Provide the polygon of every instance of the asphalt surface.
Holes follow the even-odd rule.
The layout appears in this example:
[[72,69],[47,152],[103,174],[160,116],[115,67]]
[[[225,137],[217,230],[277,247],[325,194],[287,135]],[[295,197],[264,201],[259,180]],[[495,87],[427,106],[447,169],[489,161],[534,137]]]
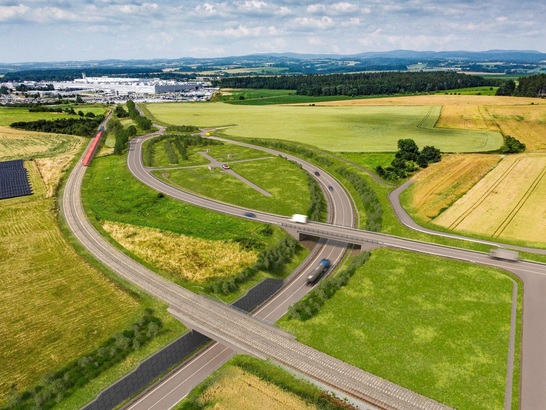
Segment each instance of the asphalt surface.
[[[543,295],[546,290],[546,265],[522,261],[517,263],[494,260],[481,253],[419,242],[391,236],[361,231],[348,228],[352,223],[343,221],[335,225],[311,223],[303,226],[290,223],[286,218],[265,213],[255,212],[257,219],[265,222],[289,225],[294,229],[354,242],[363,241],[377,242],[385,246],[410,250],[500,267],[520,275],[525,283],[524,312],[531,310],[530,314],[524,314],[524,327],[522,383],[522,408],[527,409],[542,408],[545,402],[544,383],[546,334],[543,316],[546,311]],[[84,170],[78,164],[70,177],[63,198],[63,210],[72,229],[89,251],[124,277],[138,284],[150,292],[176,306],[186,307],[179,298],[193,299],[181,289],[174,288],[149,272],[143,272],[142,267],[122,255],[116,254],[117,249],[106,246],[101,237],[97,238],[85,221],[79,197],[79,187]],[[198,306],[190,305],[196,309],[209,309],[211,322],[201,322],[197,325],[216,332],[228,332],[227,340],[232,341],[230,333],[233,329],[225,330],[225,323],[217,322],[216,314],[227,318],[227,313],[223,307],[206,304],[201,301]],[[219,202],[207,200],[185,193],[182,200],[222,212],[240,216],[248,210]],[[336,209],[343,210],[351,201],[339,184],[322,170],[319,182],[333,187],[331,202]],[[130,154],[128,160],[129,167],[134,166],[132,170],[139,179],[158,190],[174,197],[178,194],[172,188],[158,180],[129,160]],[[251,324],[264,333],[263,343],[276,341],[280,345],[290,345],[290,350],[305,349],[301,346],[279,338],[262,326]],[[332,360],[329,368],[338,368],[345,375],[340,384],[360,389],[363,381],[354,384],[350,381],[357,370],[343,371],[344,364]],[[312,375],[315,369],[308,369],[309,358],[303,361],[294,356],[293,367],[300,366],[306,369],[305,373]],[[231,317],[233,327],[242,319],[241,326],[250,326],[248,321],[236,315]],[[253,349],[246,339],[242,338],[233,341],[246,349]],[[307,349],[307,353],[320,360],[329,360],[318,352]],[[271,353],[280,361],[284,360],[282,349]],[[319,169],[307,163],[309,173],[313,173]],[[334,380],[329,375],[326,380]],[[144,139],[138,138],[135,143]],[[78,180],[74,183],[70,183],[74,179]],[[256,329],[255,337],[259,337]],[[403,392],[404,397],[409,393]],[[135,149],[132,143],[131,150]]]
[[[320,236],[362,243],[367,241],[390,247],[409,250],[501,268],[519,276],[524,281],[524,301],[521,382],[521,409],[539,409],[546,408],[546,381],[546,322],[544,318],[546,311],[546,265],[526,261],[512,262],[492,259],[487,254],[404,239],[386,235],[338,227],[326,224],[311,223],[304,225],[294,225],[282,217],[256,212],[257,219],[270,223],[289,226],[301,232],[307,231],[311,234],[316,234]],[[403,223],[412,228],[428,233],[461,239],[468,239],[460,236],[427,230],[415,224],[400,205],[399,201],[393,200],[395,211]],[[341,189],[335,180],[323,171],[312,165],[306,169],[312,174],[316,171],[320,172],[319,182],[335,186],[334,191]],[[230,206],[229,209],[220,209],[210,202],[205,206],[215,210],[241,216],[240,210]],[[335,206],[342,209],[352,202],[350,198],[339,198]],[[253,146],[241,142],[240,144],[276,154],[276,151]],[[493,246],[504,246],[499,243],[478,240]],[[146,179],[142,182],[152,185],[156,189],[161,188]],[[292,160],[300,160],[284,153],[282,155]],[[189,198],[185,198],[189,203],[193,200]],[[525,248],[526,251],[535,251]]]

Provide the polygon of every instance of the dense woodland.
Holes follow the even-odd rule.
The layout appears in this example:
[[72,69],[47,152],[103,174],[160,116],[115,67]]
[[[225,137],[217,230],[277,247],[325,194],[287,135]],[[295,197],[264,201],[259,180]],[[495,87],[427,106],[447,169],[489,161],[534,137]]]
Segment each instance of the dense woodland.
[[531,76],[519,78],[517,82],[510,80],[503,82],[497,91],[496,95],[516,96],[525,97],[539,97],[543,98],[546,97],[546,74],[539,74]]
[[319,96],[331,96],[336,95],[351,96],[401,94],[443,91],[451,89],[492,85],[497,83],[477,76],[473,76],[451,72],[441,72],[388,72],[298,76],[254,77],[238,77],[222,79],[219,84],[221,87],[236,88],[275,89],[293,89],[298,95]]

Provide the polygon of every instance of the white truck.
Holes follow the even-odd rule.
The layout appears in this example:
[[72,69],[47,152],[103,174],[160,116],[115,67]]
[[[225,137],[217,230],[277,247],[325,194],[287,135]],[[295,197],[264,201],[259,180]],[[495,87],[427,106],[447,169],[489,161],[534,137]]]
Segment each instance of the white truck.
[[294,214],[290,220],[292,222],[304,224],[307,223],[307,219],[308,219],[307,215],[298,214]]
[[519,256],[518,252],[500,248],[496,248],[498,249],[493,249],[489,251],[489,256],[494,259],[501,259],[511,261],[517,261],[519,260]]

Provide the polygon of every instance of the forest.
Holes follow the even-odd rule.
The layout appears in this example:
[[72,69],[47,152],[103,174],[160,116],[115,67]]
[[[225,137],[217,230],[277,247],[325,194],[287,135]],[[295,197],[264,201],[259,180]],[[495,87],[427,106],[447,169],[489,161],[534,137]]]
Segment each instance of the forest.
[[343,74],[296,76],[244,77],[223,78],[219,83],[220,87],[233,88],[278,89],[287,89],[296,90],[296,94],[311,96],[331,96],[335,95],[352,96],[405,94],[444,91],[459,88],[485,86],[498,84],[496,80],[487,80],[482,77],[449,72],[434,71],[436,72],[390,72]]

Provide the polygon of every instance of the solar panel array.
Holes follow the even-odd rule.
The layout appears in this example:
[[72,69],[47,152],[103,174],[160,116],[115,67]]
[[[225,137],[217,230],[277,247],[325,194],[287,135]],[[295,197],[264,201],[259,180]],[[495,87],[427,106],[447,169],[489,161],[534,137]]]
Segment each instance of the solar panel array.
[[27,170],[23,167],[23,160],[14,160],[12,161],[0,162],[0,199],[3,199],[28,195],[32,195],[32,190],[28,178]]

